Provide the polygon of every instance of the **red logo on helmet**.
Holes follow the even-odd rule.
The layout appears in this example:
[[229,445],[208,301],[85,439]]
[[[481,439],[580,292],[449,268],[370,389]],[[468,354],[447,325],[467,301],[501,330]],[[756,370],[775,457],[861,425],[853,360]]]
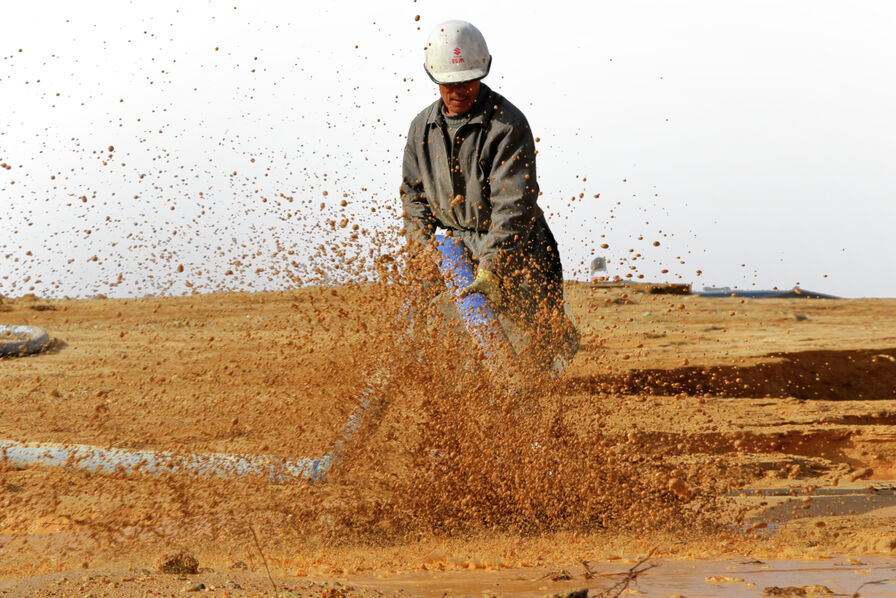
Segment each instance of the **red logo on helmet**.
[[457,56],[459,56],[461,53],[461,49],[456,47],[455,49],[454,47],[453,53]]

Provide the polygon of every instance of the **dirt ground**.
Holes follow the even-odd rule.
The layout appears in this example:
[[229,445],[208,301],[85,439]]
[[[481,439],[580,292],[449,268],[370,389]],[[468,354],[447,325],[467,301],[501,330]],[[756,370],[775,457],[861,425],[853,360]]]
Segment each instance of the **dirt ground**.
[[[433,343],[413,351],[396,332],[400,316],[392,290],[379,286],[306,288],[292,292],[110,300],[5,300],[0,306],[0,323],[41,325],[54,340],[41,355],[0,360],[0,440],[81,444],[185,453],[223,452],[294,459],[326,454],[366,388],[380,401],[326,482],[269,484],[268,480],[110,474],[0,464],[0,595],[20,596],[273,595],[470,595],[553,595],[587,588],[592,596],[636,592],[659,596],[826,595],[816,585],[847,596],[862,587],[861,596],[896,595],[892,554],[896,546],[896,300],[719,299],[630,293],[571,283],[567,295],[582,333],[582,350],[559,379],[543,383],[525,410],[493,396],[464,363],[463,345],[452,345],[445,331],[432,331]],[[162,573],[165,555],[184,550],[198,560],[196,573]]]

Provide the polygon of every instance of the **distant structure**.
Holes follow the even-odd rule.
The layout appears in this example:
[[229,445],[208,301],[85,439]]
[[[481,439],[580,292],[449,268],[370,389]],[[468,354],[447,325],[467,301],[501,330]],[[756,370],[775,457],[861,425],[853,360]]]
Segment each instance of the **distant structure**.
[[605,257],[595,257],[591,263],[591,283],[607,282],[609,279],[607,273],[607,263]]
[[822,299],[838,299],[839,297],[834,296],[802,289],[798,286],[791,289],[753,290],[734,289],[727,287],[704,287],[703,290],[696,293],[701,296],[715,298],[733,297],[754,298],[799,298]]
[[[726,286],[720,287],[703,287],[702,291],[692,291],[690,284],[639,282],[623,279],[618,276],[609,276],[606,257],[600,256],[591,260],[590,279],[591,283],[603,288],[623,288],[636,292],[650,294],[674,294],[685,295],[692,294],[710,298],[740,297],[745,298],[799,298],[822,299],[839,299],[836,296],[805,290],[797,286],[790,289],[755,290],[743,290]],[[631,273],[626,276],[631,278]]]
[[623,288],[636,292],[650,294],[680,294],[685,295],[690,294],[691,288],[689,284],[638,282],[623,279],[618,276],[610,277],[608,274],[607,261],[605,257],[595,257],[591,263],[591,283],[603,288]]

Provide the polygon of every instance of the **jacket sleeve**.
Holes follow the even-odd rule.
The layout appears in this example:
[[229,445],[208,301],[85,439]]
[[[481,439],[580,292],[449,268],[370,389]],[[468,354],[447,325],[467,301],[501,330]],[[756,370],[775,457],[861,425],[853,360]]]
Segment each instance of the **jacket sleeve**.
[[402,180],[400,191],[403,209],[404,233],[408,241],[421,243],[431,238],[436,229],[436,221],[433,215],[425,194],[417,157],[417,146],[420,142],[420,136],[415,134],[415,126],[413,123],[409,132],[406,146],[404,151]]
[[537,204],[539,190],[536,177],[535,151],[534,140],[527,122],[523,120],[511,126],[499,140],[489,179],[492,211],[489,230],[485,238],[484,247],[478,267],[501,275],[501,266],[508,254],[521,250],[528,240],[539,211]]

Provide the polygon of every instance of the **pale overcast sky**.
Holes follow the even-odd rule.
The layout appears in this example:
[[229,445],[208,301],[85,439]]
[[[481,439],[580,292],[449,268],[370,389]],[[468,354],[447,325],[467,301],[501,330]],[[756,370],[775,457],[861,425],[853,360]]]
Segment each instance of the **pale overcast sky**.
[[[487,83],[524,111],[537,138],[541,202],[561,249],[566,277],[584,279],[592,255],[607,256],[611,274],[642,276],[644,280],[761,288],[800,286],[843,296],[896,296],[896,271],[889,246],[896,217],[896,41],[896,3],[805,1],[438,2],[403,0],[399,2],[103,2],[6,2],[0,28],[0,161],[9,167],[0,170],[0,294],[116,296],[285,287],[321,277],[314,267],[360,270],[373,244],[397,244],[400,162],[408,124],[437,94],[422,68],[425,37],[437,23],[454,18],[472,21],[484,33],[494,59]],[[317,249],[351,244],[341,256]]]

